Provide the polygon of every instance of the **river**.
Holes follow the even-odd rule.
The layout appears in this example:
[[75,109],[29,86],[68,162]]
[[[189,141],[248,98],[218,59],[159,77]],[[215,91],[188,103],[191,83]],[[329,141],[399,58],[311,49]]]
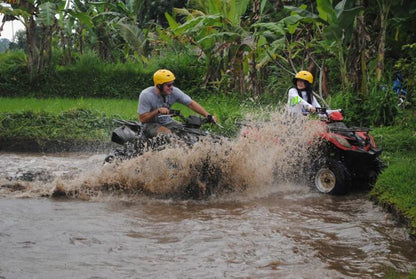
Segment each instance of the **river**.
[[[102,164],[104,155],[90,153],[46,154],[0,153],[0,213],[0,278],[361,278],[383,278],[392,274],[404,275],[409,273],[416,263],[416,243],[410,239],[405,230],[397,225],[390,215],[368,200],[365,193],[355,193],[339,197],[321,194],[311,191],[307,185],[274,182],[269,185],[223,194],[200,200],[150,197],[146,195],[130,192],[122,194],[113,191],[101,192],[91,185],[103,179]],[[80,195],[53,199],[52,194],[58,185],[73,183],[69,188],[73,190],[76,184],[84,184],[88,178],[90,196]]]

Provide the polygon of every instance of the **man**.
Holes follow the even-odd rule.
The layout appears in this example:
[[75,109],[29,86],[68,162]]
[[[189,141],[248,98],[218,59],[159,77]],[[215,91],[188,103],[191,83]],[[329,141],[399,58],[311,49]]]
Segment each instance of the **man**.
[[192,99],[178,88],[173,86],[175,78],[174,74],[170,71],[165,69],[160,69],[154,73],[153,77],[154,85],[145,89],[140,93],[138,109],[139,121],[144,123],[144,132],[147,137],[153,137],[162,132],[169,133],[171,132],[171,128],[180,124],[174,120],[170,114],[170,107],[176,102],[180,103],[187,106],[192,110],[204,117],[210,118],[215,124],[216,122],[215,117],[211,115],[198,103]]

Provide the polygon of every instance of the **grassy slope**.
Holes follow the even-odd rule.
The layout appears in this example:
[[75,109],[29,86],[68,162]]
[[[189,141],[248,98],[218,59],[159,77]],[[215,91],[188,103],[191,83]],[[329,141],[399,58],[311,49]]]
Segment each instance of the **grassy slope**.
[[[96,99],[92,98],[78,99],[53,98],[47,99],[24,98],[0,98],[0,140],[15,139],[29,139],[45,145],[51,140],[57,140],[61,141],[74,139],[79,140],[108,142],[112,130],[116,125],[112,119],[122,119],[137,120],[137,100],[119,99]],[[219,134],[230,135],[235,132],[235,122],[240,116],[240,103],[233,99],[215,98],[208,98],[199,102],[210,112],[214,112],[224,128],[216,126],[206,127]],[[174,105],[174,109],[180,109],[183,115],[188,115],[192,113],[190,109],[181,105]]]
[[382,158],[384,162],[388,164],[388,168],[380,176],[370,195],[382,204],[392,207],[408,220],[410,227],[410,233],[416,236],[416,169],[415,165],[416,159],[416,132],[409,128],[395,127],[384,127],[375,129],[374,133],[378,142],[380,142],[383,150]]
[[118,115],[122,118],[129,119],[133,119],[137,118],[137,100],[119,99],[95,99],[91,98],[75,99],[52,98],[48,99],[24,98],[6,98],[2,97],[0,100],[0,112],[17,113],[24,111],[31,111],[36,113],[43,112],[58,114],[64,111],[78,110],[80,109],[100,112],[108,116]]

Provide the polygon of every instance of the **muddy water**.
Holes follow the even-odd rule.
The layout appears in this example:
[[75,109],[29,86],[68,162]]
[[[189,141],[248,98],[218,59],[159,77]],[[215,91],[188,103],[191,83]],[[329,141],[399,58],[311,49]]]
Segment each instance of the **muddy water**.
[[[104,154],[24,154],[0,153],[0,278],[276,278],[382,278],[392,274],[408,274],[416,263],[416,245],[408,236],[405,230],[397,226],[389,215],[366,199],[365,193],[357,193],[342,197],[336,197],[315,193],[299,179],[288,178],[302,178],[296,167],[304,163],[305,145],[311,132],[305,128],[292,135],[284,126],[277,127],[282,138],[266,133],[256,126],[240,140],[230,143],[196,145],[192,152],[179,148],[150,153],[124,163],[102,166]],[[180,194],[191,186],[204,189],[214,186],[218,189],[203,199],[184,199]]]
[[87,169],[99,169],[104,155],[90,154],[42,155],[30,154],[1,154],[2,185],[0,203],[0,278],[227,278],[240,277],[259,278],[382,278],[393,272],[407,274],[416,262],[416,244],[409,239],[404,229],[397,226],[386,213],[366,199],[365,194],[359,193],[341,197],[334,197],[311,192],[306,185],[275,184],[266,195],[264,188],[261,195],[240,192],[198,201],[192,200],[157,199],[137,195],[133,197],[107,195],[87,201],[78,199],[55,199],[48,197],[48,188],[52,187],[51,177],[58,175],[71,178]]

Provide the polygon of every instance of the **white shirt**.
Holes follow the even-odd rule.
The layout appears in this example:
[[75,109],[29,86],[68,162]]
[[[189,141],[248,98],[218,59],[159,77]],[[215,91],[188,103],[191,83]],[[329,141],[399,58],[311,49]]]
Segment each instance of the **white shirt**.
[[301,91],[301,93],[302,97],[299,96],[296,88],[291,88],[288,93],[288,104],[287,102],[288,111],[292,113],[307,115],[309,113],[309,109],[312,107],[321,107],[316,99],[312,94],[312,102],[310,103],[307,102],[307,92],[305,91]]

